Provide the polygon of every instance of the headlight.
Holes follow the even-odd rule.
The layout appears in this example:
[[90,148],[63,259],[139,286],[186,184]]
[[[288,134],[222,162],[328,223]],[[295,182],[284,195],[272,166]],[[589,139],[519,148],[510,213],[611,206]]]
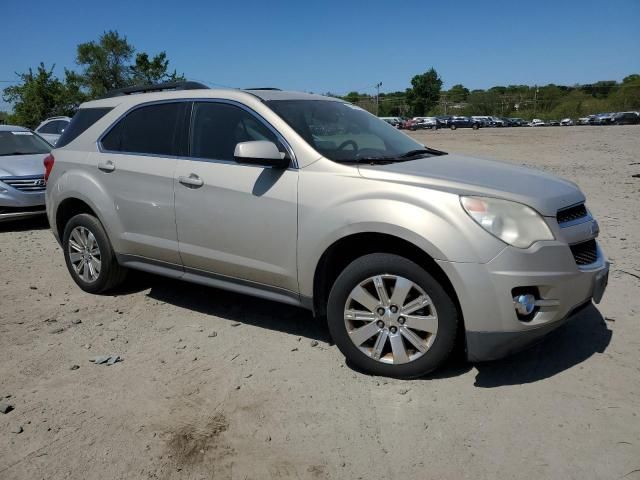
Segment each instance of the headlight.
[[475,221],[488,232],[510,245],[520,248],[527,248],[537,241],[555,239],[543,217],[530,207],[519,203],[487,197],[461,197],[461,203],[464,209],[470,216]]

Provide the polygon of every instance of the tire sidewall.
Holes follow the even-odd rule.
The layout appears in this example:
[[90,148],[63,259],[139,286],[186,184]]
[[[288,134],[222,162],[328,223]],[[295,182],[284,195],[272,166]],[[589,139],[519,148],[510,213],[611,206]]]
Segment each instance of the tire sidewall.
[[[102,226],[98,219],[88,214],[80,214],[71,218],[66,224],[64,229],[62,246],[67,267],[71,276],[75,282],[81,289],[90,293],[98,293],[107,288],[114,255],[110,243]],[[71,233],[77,226],[81,226],[89,230],[94,236],[100,250],[101,258],[101,269],[97,280],[93,282],[86,282],[76,273],[70,260],[68,244]]]
[[[408,259],[393,254],[370,254],[356,259],[339,275],[330,292],[327,310],[327,319],[333,340],[349,362],[360,369],[378,375],[400,378],[413,378],[422,376],[439,367],[448,357],[454,346],[457,332],[458,314],[454,303],[442,286],[425,270]],[[370,277],[382,274],[391,274],[405,277],[420,286],[432,300],[438,315],[438,330],[435,340],[429,349],[422,357],[409,363],[396,365],[382,363],[372,359],[360,351],[350,339],[344,321],[344,307],[349,294],[356,285]]]

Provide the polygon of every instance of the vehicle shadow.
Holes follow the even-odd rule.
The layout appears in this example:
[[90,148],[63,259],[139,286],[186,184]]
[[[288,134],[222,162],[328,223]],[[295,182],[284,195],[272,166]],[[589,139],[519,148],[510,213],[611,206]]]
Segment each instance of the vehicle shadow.
[[608,329],[605,321],[601,314],[595,306],[591,305],[567,323],[548,335],[539,343],[524,351],[504,359],[496,361],[476,364],[477,373],[474,384],[476,387],[485,388],[531,383],[548,378],[573,367],[585,361],[596,353],[603,353],[609,344],[612,336],[612,331]]
[[150,298],[176,306],[225,319],[231,322],[240,322],[262,328],[279,331],[289,334],[323,342],[331,343],[330,335],[325,321],[313,317],[311,313],[301,308],[209,287],[148,275],[140,276],[148,282],[146,288],[151,288],[148,294]]
[[50,229],[46,215],[42,214],[37,216],[0,222],[0,233],[11,232],[22,232],[32,230],[41,230]]

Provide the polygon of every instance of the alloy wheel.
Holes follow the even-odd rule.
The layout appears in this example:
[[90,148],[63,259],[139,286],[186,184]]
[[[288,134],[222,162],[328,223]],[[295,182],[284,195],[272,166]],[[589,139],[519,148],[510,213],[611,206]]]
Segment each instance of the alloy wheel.
[[346,301],[344,311],[344,320],[349,337],[355,346],[366,355],[379,362],[389,364],[401,364],[411,362],[423,356],[433,344],[438,330],[438,318],[436,310],[431,299],[419,285],[403,277],[389,274],[384,274],[370,277],[358,284],[351,292]]
[[101,252],[94,234],[88,228],[81,226],[77,226],[71,232],[68,243],[68,250],[70,262],[75,272],[84,282],[91,283],[95,282],[99,278],[101,267]]

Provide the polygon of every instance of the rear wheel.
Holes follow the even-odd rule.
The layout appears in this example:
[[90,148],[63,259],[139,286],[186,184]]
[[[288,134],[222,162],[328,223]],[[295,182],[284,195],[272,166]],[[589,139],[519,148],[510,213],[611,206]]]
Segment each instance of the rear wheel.
[[452,130],[456,130],[457,126],[453,124],[450,126],[451,131]]
[[476,130],[480,127],[479,126],[477,123],[474,123],[472,126],[473,129]]
[[102,225],[96,217],[88,214],[80,214],[71,218],[65,226],[62,244],[67,267],[72,277],[78,286],[89,293],[102,293],[114,288],[123,282],[126,275],[127,270],[118,264],[115,255]]
[[363,256],[352,262],[339,276],[334,284],[329,297],[327,316],[330,331],[335,342],[348,361],[358,368],[373,374],[402,378],[412,378],[421,376],[441,366],[452,350],[455,343],[458,317],[454,302],[438,282],[424,269],[407,259],[396,255],[378,253]]

